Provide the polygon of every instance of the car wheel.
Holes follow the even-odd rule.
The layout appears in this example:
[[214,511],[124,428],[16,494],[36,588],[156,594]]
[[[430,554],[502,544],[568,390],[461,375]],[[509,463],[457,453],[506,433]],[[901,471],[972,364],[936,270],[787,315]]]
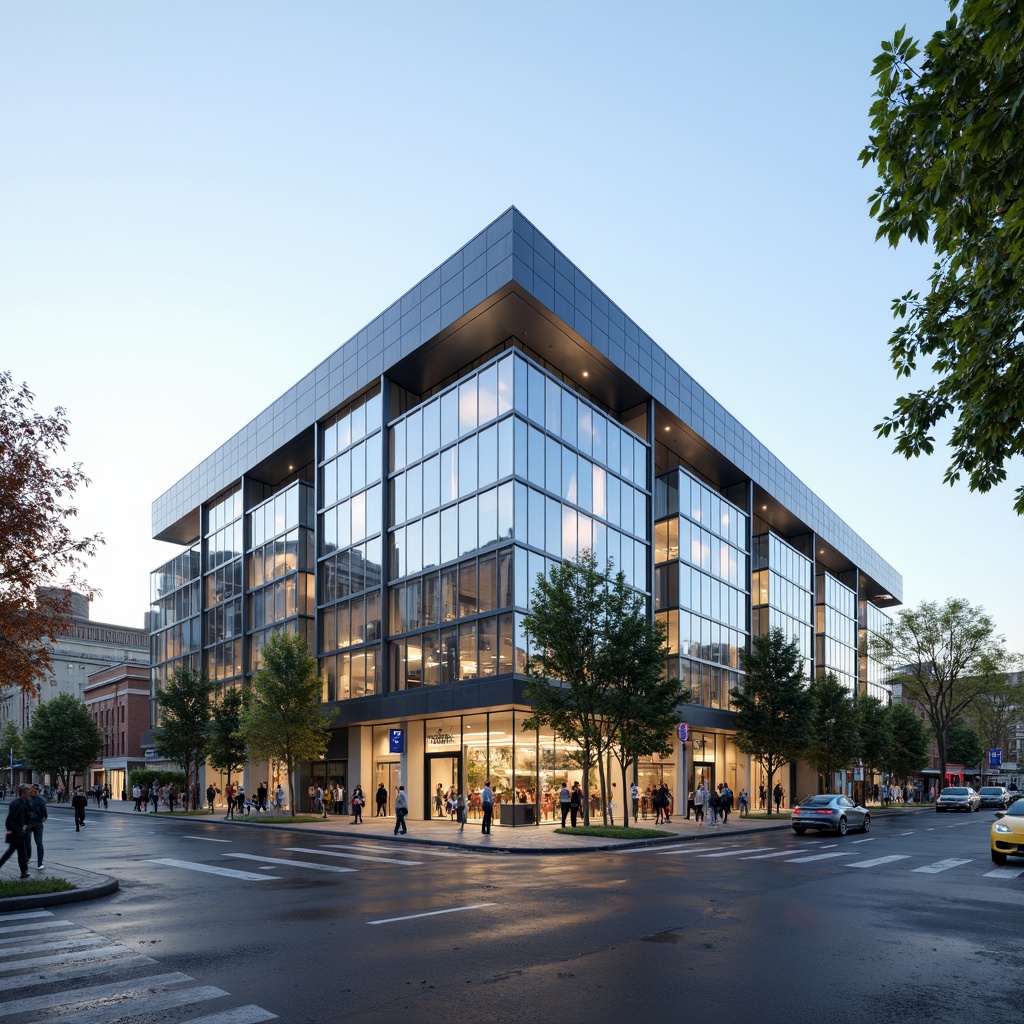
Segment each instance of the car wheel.
[[991,853],[991,858],[994,863],[998,865],[1004,865],[1007,859],[1007,855],[998,851],[992,850]]
[[838,824],[838,829],[839,835],[844,836],[847,834],[848,829],[847,820],[845,817],[840,817]]
[[806,828],[802,827],[794,827],[794,832],[799,835],[803,835],[806,831]]
[[862,827],[862,831],[866,833],[870,831],[871,819],[869,814],[865,814],[865,815]]

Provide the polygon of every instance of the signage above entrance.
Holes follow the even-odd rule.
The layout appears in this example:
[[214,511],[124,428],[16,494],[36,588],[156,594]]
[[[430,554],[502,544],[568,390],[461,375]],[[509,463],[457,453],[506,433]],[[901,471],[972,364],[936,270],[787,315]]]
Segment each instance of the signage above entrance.
[[447,746],[456,743],[453,734],[444,732],[439,727],[436,733],[427,735],[427,744],[430,746]]
[[389,729],[389,753],[404,753],[404,730],[400,729]]

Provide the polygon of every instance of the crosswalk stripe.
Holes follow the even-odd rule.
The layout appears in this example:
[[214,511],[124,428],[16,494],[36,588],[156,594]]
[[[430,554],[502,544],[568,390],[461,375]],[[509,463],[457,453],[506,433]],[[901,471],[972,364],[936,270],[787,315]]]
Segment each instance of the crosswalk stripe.
[[[0,935],[24,938],[26,933],[55,929],[72,927],[72,922],[64,920],[65,921],[52,921],[28,923],[6,927],[0,927]],[[16,939],[5,938],[0,941],[6,943]]]
[[1003,878],[1010,879],[1018,877],[1024,873],[1024,867],[999,867],[985,873],[984,877]]
[[422,861],[393,858],[378,856],[338,852],[334,852],[329,843],[325,848],[320,849],[306,848],[283,848],[289,852],[310,853],[326,856],[353,859],[411,866],[422,865]]
[[152,991],[159,988],[185,983],[194,980],[189,976],[179,972],[170,973],[134,979],[130,982],[122,981],[55,992],[8,1001],[0,1005],[0,1014],[5,1016],[13,1014],[69,1006],[78,1003],[95,1001],[108,996]]
[[790,855],[793,851],[791,850],[783,850],[774,852],[754,855],[740,858],[744,860],[751,860],[768,859],[782,857]]
[[[44,985],[51,983],[61,984],[77,978],[95,976],[98,968],[95,963],[77,964],[60,962],[47,972],[32,972],[32,984]],[[143,966],[150,968],[158,962],[147,956],[139,954],[117,958],[116,967],[128,969]],[[25,980],[21,977],[0,978],[0,992],[24,988]],[[102,969],[106,970],[112,965],[104,964]],[[67,958],[60,958],[63,962]]]
[[147,990],[141,988],[137,997],[133,991],[128,993],[129,1005],[123,1002],[103,1007],[89,1009],[46,1020],[46,1024],[102,1024],[131,1017],[136,1018],[143,1014],[152,1014],[156,1012],[214,999],[229,995],[225,990],[212,986],[201,987],[175,991],[146,997]]
[[265,863],[301,867],[324,872],[339,873],[353,872],[357,869],[332,865],[325,865],[307,861],[293,860],[240,853],[231,853],[224,856]]
[[666,856],[693,853],[703,853],[712,850],[720,849],[723,847],[715,846],[705,846],[701,844],[693,844],[688,846],[670,850],[656,851],[656,855],[661,856]]
[[[12,954],[17,955],[25,951],[33,951],[48,948],[58,948],[62,946],[82,944],[81,940],[75,943],[74,938],[92,935],[88,928],[77,928],[62,931],[56,936],[51,939],[49,935],[32,934],[0,939],[0,957],[5,957]],[[48,944],[40,943],[43,939],[48,940]],[[21,943],[20,947],[12,945],[16,943]],[[97,941],[108,941],[103,938]]]
[[174,867],[249,881],[280,880],[277,876],[265,875],[228,868],[168,858],[151,859],[149,862],[167,866]]
[[197,1018],[191,1018],[187,1021],[183,1021],[182,1024],[257,1024],[261,1022],[278,1019],[277,1015],[258,1006],[251,1004]]
[[0,964],[0,972],[4,972],[41,967],[48,967],[75,961],[100,959],[124,953],[133,953],[132,948],[122,945],[113,945],[95,949],[20,960],[7,964]]
[[45,917],[49,918],[54,916],[51,911],[39,910],[34,911],[14,912],[0,915],[0,924],[16,921],[41,918]]
[[925,873],[937,873],[965,864],[970,863],[971,859],[961,859],[951,858],[928,865],[913,869],[914,872]]
[[707,858],[717,858],[738,856],[749,853],[749,848],[742,848],[713,853],[707,853],[701,854],[702,857]]
[[890,855],[852,863],[846,866],[857,868],[869,868],[906,859],[911,855]]
[[784,863],[805,863],[833,858],[849,856],[854,854],[849,851],[836,851],[838,852],[825,853],[789,859]]

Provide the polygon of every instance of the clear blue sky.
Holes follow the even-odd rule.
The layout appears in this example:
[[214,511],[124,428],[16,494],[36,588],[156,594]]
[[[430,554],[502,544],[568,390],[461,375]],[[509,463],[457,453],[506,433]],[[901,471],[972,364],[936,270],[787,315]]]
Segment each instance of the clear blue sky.
[[1012,483],[985,497],[941,485],[944,456],[906,463],[871,431],[899,391],[887,359],[891,297],[925,281],[929,253],[876,244],[866,205],[874,175],[859,165],[872,89],[869,71],[880,42],[906,21],[916,34],[929,34],[948,14],[943,0],[825,3],[447,3],[237,2],[154,4],[49,2],[0,5],[0,363],[37,392],[39,408],[65,405],[72,421],[73,449],[94,481],[80,501],[82,530],[103,530],[108,541],[88,575],[104,591],[92,610],[96,620],[139,625],[148,602],[148,573],[174,551],[149,539],[152,500],[500,212],[514,203],[702,384],[904,575],[906,604],[958,595],[989,609],[1012,649],[1024,650],[1014,572],[1022,523],[1011,512]]

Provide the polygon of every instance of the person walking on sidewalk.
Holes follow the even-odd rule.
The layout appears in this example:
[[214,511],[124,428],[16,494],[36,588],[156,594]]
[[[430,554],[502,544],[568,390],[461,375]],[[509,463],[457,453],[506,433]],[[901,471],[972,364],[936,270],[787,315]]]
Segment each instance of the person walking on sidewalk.
[[457,818],[460,824],[457,830],[460,833],[464,832],[464,828],[467,820],[467,802],[464,794],[459,792],[456,798],[456,812]]
[[565,828],[570,809],[571,795],[565,780],[563,783],[559,795],[559,801],[561,816],[561,828]]
[[17,856],[21,880],[28,879],[29,834],[31,814],[29,802],[29,787],[25,784],[20,784],[17,789],[17,794],[11,801],[5,823],[8,847],[0,859],[0,868],[13,855]]
[[376,813],[377,818],[386,816],[387,792],[383,782],[380,782],[375,795]]
[[396,821],[394,832],[397,836],[400,831],[403,835],[407,833],[406,818],[408,811],[408,802],[406,793],[403,785],[400,785],[395,803]]
[[481,794],[482,810],[483,812],[481,833],[487,835],[491,834],[491,829],[493,810],[494,794],[490,787],[489,780],[486,780]]
[[[47,809],[47,803],[38,785],[32,785],[29,800],[30,814],[29,836],[34,840],[37,858],[37,870],[43,870],[44,863],[43,828],[48,816]],[[26,854],[31,858],[31,846],[30,844]],[[27,839],[27,843],[31,842]]]
[[357,784],[354,788],[351,801],[353,813],[353,823],[363,823],[362,815],[362,811],[365,801],[361,785]]
[[703,828],[705,815],[705,808],[707,800],[707,793],[703,779],[694,793],[694,817],[695,823],[699,826]]
[[77,789],[74,794],[71,800],[71,805],[73,810],[76,829],[78,833],[85,824],[85,811],[88,804],[88,800],[85,794],[81,789]]

